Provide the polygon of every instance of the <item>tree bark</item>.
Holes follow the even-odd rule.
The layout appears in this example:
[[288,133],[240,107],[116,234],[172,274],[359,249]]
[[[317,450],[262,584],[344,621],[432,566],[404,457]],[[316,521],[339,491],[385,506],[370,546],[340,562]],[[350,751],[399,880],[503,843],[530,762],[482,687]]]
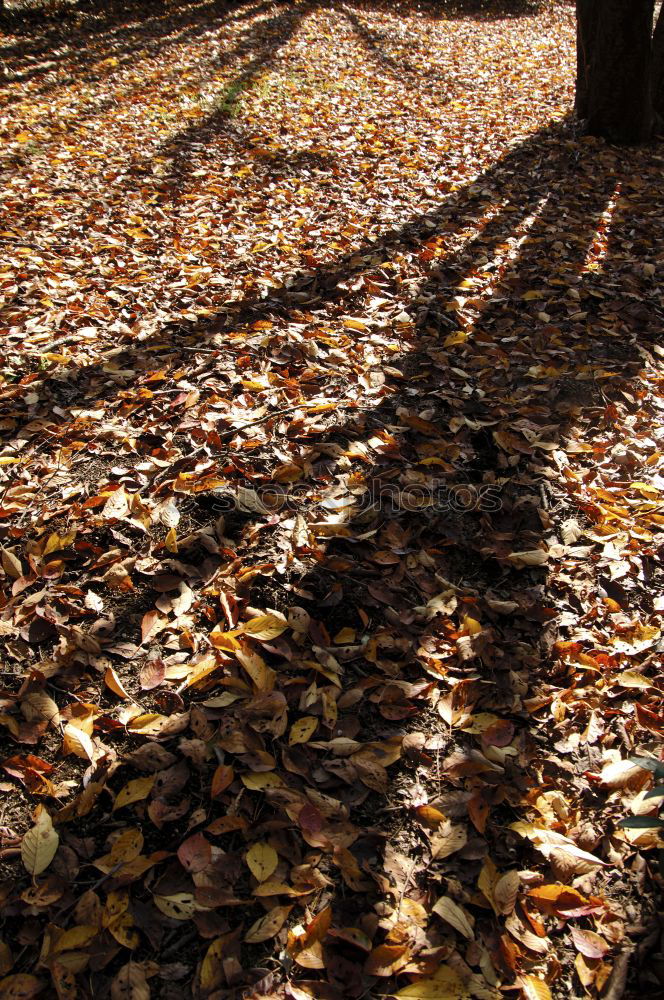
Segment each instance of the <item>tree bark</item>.
[[653,37],[652,52],[652,93],[653,107],[660,119],[659,125],[660,131],[664,120],[664,4],[660,10]]
[[630,144],[647,141],[652,135],[654,118],[652,99],[652,31],[654,0],[600,0],[601,4],[588,76],[587,105],[588,132],[613,142]]
[[588,94],[591,65],[595,48],[595,40],[601,0],[576,0],[576,24],[577,28],[576,47],[577,64],[576,73],[575,110],[579,118],[586,118],[588,113]]

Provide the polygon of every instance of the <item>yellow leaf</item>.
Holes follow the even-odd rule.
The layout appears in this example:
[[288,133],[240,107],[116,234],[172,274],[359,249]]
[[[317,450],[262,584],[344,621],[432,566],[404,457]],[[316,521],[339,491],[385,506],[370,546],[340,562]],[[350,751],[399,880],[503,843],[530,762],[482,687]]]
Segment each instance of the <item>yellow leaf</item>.
[[248,789],[256,791],[261,791],[269,787],[278,787],[283,784],[282,779],[274,772],[262,772],[241,775],[241,779],[243,783]]
[[394,975],[412,959],[412,953],[406,942],[402,943],[396,944],[382,944],[373,949],[366,959],[364,971],[372,976],[388,977]]
[[654,484],[640,481],[637,481],[630,483],[630,488],[637,490],[647,495],[650,495],[655,498],[659,495],[660,491]]
[[645,676],[637,671],[627,670],[616,676],[613,680],[614,683],[618,684],[622,687],[629,688],[633,688],[646,689],[654,686],[652,682]]
[[109,852],[92,863],[102,872],[108,873],[120,862],[127,863],[139,856],[143,846],[144,839],[140,830],[136,828],[131,828],[123,831],[113,843]]
[[61,353],[51,352],[47,352],[42,356],[46,359],[51,362],[65,364],[71,362],[72,358],[67,355]]
[[156,780],[156,775],[149,775],[144,777],[129,781],[120,791],[116,797],[113,807],[113,811],[138,801],[145,799],[149,794]]
[[244,669],[250,677],[257,691],[264,693],[268,693],[273,690],[276,682],[276,672],[268,666],[259,654],[247,648],[234,650],[234,654]]
[[551,992],[546,982],[534,976],[527,975],[521,977],[521,986],[524,1000],[551,1000]]
[[[284,883],[268,880],[259,884],[253,891],[253,895],[259,897],[264,897],[276,895],[298,895],[298,892],[291,887]],[[302,892],[303,895],[311,890],[307,889]]]
[[35,825],[25,833],[21,843],[21,856],[24,866],[30,875],[35,876],[44,871],[50,864],[59,846],[59,837],[53,826],[51,818],[45,809],[41,808]]
[[246,856],[247,865],[258,882],[264,882],[272,875],[276,868],[278,863],[278,856],[276,851],[269,844],[262,842],[256,842],[249,850]]
[[89,735],[71,723],[67,723],[63,732],[63,743],[62,750],[65,755],[73,754],[83,759],[93,760],[94,754],[94,745]]
[[266,914],[255,922],[249,929],[244,939],[245,943],[259,943],[268,940],[276,935],[282,928],[293,906],[279,906],[273,908]]
[[228,939],[228,935],[218,937],[210,944],[202,961],[199,974],[200,986],[202,995],[207,996],[225,982],[225,975],[222,961],[223,955]]
[[131,719],[127,722],[126,727],[128,731],[135,731],[147,734],[158,732],[168,720],[168,717],[157,713],[146,713],[137,716]]
[[315,731],[318,725],[318,718],[311,716],[307,716],[295,722],[291,728],[289,735],[289,745],[292,746],[298,744],[307,743]]
[[628,655],[633,655],[650,647],[658,641],[661,635],[661,630],[655,626],[644,625],[639,623],[632,628],[621,633],[620,636],[611,640],[615,649]]
[[345,645],[355,643],[356,633],[354,628],[344,627],[334,637],[334,643],[338,645]]
[[115,670],[110,666],[108,666],[104,674],[104,681],[111,691],[119,697],[125,700],[131,700],[129,695],[124,688]]
[[86,925],[79,925],[65,931],[58,939],[53,948],[53,954],[58,954],[67,951],[86,947],[94,938],[100,932],[98,927]]
[[260,640],[269,640],[275,638],[283,633],[288,626],[286,621],[276,616],[268,614],[256,617],[239,627],[236,631],[246,633]]
[[482,627],[479,621],[469,616],[463,616],[463,627],[469,635],[474,635],[482,631]]
[[228,651],[233,652],[242,648],[240,642],[234,637],[240,633],[236,630],[226,632],[222,630],[218,626],[210,632],[209,637],[212,644],[217,648]]
[[202,660],[195,664],[193,671],[178,690],[181,691],[192,687],[199,683],[220,668],[220,665],[214,656],[205,656]]
[[62,536],[55,532],[50,535],[42,554],[45,556],[55,551],[59,551],[70,546],[76,537],[76,528],[71,532]]
[[127,888],[113,889],[108,894],[102,915],[102,923],[104,927],[109,927],[114,923],[128,910],[129,904],[129,892]]
[[551,916],[559,915],[560,911],[572,910],[588,904],[588,899],[571,886],[559,884],[547,884],[528,891],[528,897],[538,909]]
[[470,716],[466,723],[462,724],[460,728],[469,733],[474,734],[481,734],[496,723],[501,721],[499,717],[492,713],[485,712],[481,712]]
[[153,898],[156,906],[167,916],[177,920],[187,920],[191,918],[197,909],[194,897],[191,893],[184,892],[180,892],[168,896],[154,895]]
[[404,1000],[470,1000],[470,995],[457,973],[451,967],[443,965],[439,968],[433,976],[424,978],[406,987],[393,995]]
[[107,928],[116,941],[124,947],[131,949],[137,948],[140,943],[140,936],[135,926],[132,915],[128,912],[124,912],[108,924]]
[[167,533],[164,543],[166,548],[172,553],[176,554],[178,551],[177,534],[175,528],[171,527]]

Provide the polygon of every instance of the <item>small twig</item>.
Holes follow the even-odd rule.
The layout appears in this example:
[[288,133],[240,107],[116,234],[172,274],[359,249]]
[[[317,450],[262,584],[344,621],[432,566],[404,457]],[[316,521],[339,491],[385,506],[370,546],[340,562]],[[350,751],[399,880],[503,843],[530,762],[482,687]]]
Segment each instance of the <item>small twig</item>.
[[437,580],[446,586],[459,593],[466,594],[476,595],[479,593],[476,589],[469,587],[459,587],[451,581],[446,578],[439,573],[434,573]]
[[[230,429],[219,436],[222,441],[230,441],[236,434],[252,427],[257,426],[277,417],[290,413],[300,409],[310,410],[318,408],[326,404],[319,403],[306,404],[300,403],[269,412],[261,417],[256,418],[244,424],[239,427]],[[346,403],[338,403],[337,406],[341,408],[351,408],[354,404]],[[203,445],[188,457],[196,456],[204,451]],[[222,452],[212,452],[209,457],[220,457]]]
[[[239,427],[225,432],[220,436],[221,440],[230,440],[235,434],[253,426],[257,426],[279,416],[293,412],[299,409],[304,409],[308,410],[317,408],[324,404],[319,403],[305,404],[299,403],[270,412],[262,417],[256,418]],[[339,403],[338,406],[346,408],[352,404]]]
[[[92,883],[88,891],[94,892],[98,888],[107,880],[113,876],[118,870],[124,866],[125,862],[126,861],[122,860],[117,863],[106,873]],[[78,898],[74,898],[70,903],[63,907],[55,914],[57,919],[74,907],[79,902]]]
[[620,1000],[624,996],[630,960],[634,949],[630,947],[621,952],[616,958],[613,969],[604,998],[604,1000]]
[[397,908],[397,921],[399,918],[402,904],[405,893],[410,883],[411,877],[416,864],[416,859],[413,859],[399,896]]

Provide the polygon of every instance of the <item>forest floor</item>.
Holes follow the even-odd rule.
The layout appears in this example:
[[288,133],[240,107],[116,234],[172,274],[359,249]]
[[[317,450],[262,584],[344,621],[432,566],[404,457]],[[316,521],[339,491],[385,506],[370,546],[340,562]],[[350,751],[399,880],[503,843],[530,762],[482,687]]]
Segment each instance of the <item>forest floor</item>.
[[620,149],[582,136],[573,118],[574,12],[571,3],[470,3],[294,2],[81,3],[10,12],[4,24],[0,105],[0,328],[5,346],[0,382],[1,692],[0,992],[4,998],[274,998],[331,1000],[663,996],[664,970],[659,894],[661,776],[664,477],[663,373],[664,148]]

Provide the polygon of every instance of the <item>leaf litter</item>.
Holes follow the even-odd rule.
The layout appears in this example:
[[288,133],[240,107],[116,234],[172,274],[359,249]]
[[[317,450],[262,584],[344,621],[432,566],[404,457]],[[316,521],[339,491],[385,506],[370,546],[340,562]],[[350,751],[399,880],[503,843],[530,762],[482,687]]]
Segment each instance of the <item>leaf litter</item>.
[[664,260],[660,150],[620,150],[582,137],[572,119],[574,26],[569,4],[205,3],[174,5],[70,7],[7,22],[3,103],[2,426],[2,849],[0,985],[4,996],[112,997],[451,998],[609,996],[660,989],[659,952],[657,783],[662,731],[662,302],[658,276]]

